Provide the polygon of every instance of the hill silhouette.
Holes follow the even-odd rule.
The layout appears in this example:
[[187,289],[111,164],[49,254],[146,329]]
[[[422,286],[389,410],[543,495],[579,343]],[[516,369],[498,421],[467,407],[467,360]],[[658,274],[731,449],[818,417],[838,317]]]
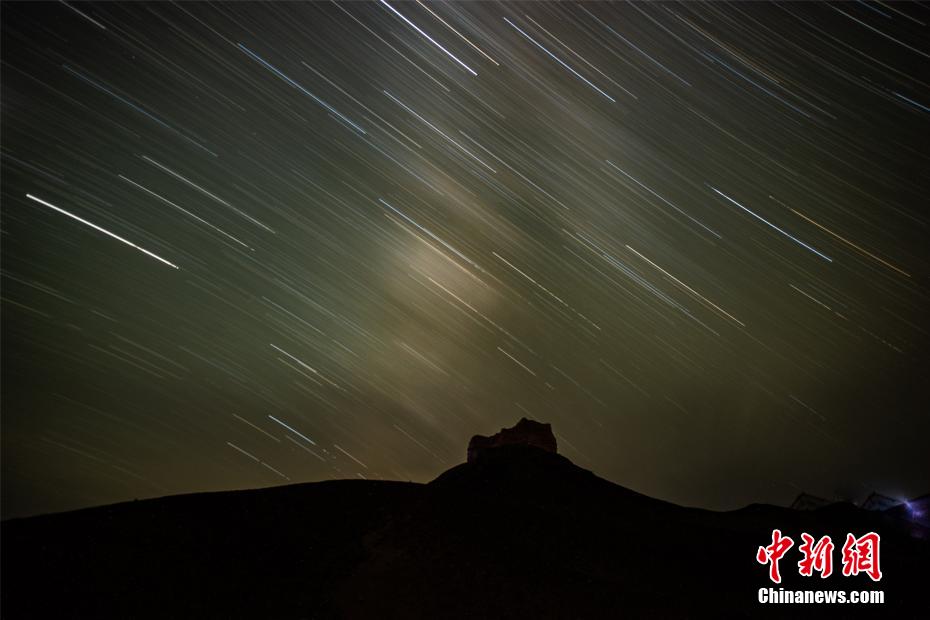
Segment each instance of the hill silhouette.
[[[175,496],[8,521],[2,524],[2,614],[4,618],[495,618],[881,617],[930,617],[930,604],[925,594],[930,552],[926,528],[901,516],[867,511],[848,504],[836,504],[808,512],[757,504],[733,512],[715,512],[673,505],[606,481],[557,454],[543,434],[549,426],[525,421],[493,437],[472,440],[468,462],[450,469],[428,484],[355,480],[300,484],[268,489]],[[762,605],[757,600],[758,589],[769,586],[791,589],[884,590],[884,605]],[[860,536],[870,531],[880,532],[882,580],[876,583],[864,575],[840,576],[840,549],[848,531]],[[800,532],[833,537],[835,574],[826,579],[798,576]],[[767,567],[755,562],[757,548],[769,544],[776,527],[797,542],[781,562],[782,584],[771,584]]]

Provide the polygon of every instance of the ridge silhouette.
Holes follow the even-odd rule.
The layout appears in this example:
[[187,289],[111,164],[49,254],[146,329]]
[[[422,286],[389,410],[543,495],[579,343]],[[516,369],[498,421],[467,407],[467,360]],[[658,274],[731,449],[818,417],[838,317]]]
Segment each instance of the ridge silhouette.
[[[930,548],[925,527],[889,514],[870,512],[848,505],[801,511],[758,504],[727,513],[687,508],[647,496],[600,478],[557,453],[549,426],[523,419],[516,427],[470,442],[469,461],[451,468],[427,484],[354,480],[307,483],[257,490],[181,495],[2,522],[3,618],[537,618],[875,617],[876,606],[822,605],[763,605],[757,602],[758,588],[885,590],[885,604],[877,611],[897,618],[930,617],[925,587]],[[767,568],[754,560],[757,548],[768,544],[776,527],[800,543],[801,531],[843,542],[847,533],[880,532],[883,580],[875,584],[865,576],[799,577],[795,549],[781,561],[783,584],[771,584]]]

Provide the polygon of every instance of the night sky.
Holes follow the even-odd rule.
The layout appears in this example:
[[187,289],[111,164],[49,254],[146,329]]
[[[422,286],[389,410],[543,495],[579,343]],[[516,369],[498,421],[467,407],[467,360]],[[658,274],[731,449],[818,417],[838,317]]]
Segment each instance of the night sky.
[[346,478],[427,481],[464,459],[467,440],[529,417],[553,424],[562,455],[606,478],[661,499],[719,510],[760,502],[787,504],[801,491],[858,501],[873,490],[903,498],[930,491],[928,380],[930,241],[930,46],[928,6],[903,3],[784,4],[198,3],[4,3],[2,11],[2,516],[11,517],[161,495]]

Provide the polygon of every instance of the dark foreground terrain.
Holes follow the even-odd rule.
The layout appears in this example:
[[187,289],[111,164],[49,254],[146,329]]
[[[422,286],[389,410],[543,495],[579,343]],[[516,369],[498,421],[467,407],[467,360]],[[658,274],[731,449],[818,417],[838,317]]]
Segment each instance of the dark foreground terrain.
[[[554,453],[528,445],[507,445],[486,450],[479,458],[449,470],[429,484],[352,480],[304,484],[261,490],[176,496],[9,521],[2,524],[2,618],[25,618],[535,618],[840,617],[930,618],[930,549],[925,530],[907,519],[838,504],[809,512],[759,505],[724,513],[685,508],[650,498],[603,480]],[[884,606],[762,605],[757,601],[758,588],[771,586],[766,567],[755,562],[757,547],[768,545],[775,527],[796,541],[781,563],[784,589],[885,590]],[[882,581],[841,575],[841,548],[847,532],[860,534],[879,532]],[[820,537],[829,533],[836,544],[833,577],[799,577],[801,531]]]

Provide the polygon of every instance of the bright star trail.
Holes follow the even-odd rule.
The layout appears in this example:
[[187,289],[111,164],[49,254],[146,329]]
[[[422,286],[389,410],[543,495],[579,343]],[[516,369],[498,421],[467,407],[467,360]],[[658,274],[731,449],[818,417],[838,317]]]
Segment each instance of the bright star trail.
[[103,228],[65,210],[30,194],[26,194],[27,198],[52,209],[107,235],[173,268],[178,269],[176,265],[153,253]]
[[554,424],[562,454],[611,481],[678,503],[721,509],[759,502],[787,505],[801,491],[829,498],[861,499],[874,490],[903,499],[930,491],[928,368],[930,280],[930,42],[928,6],[909,3],[455,3],[378,1],[366,3],[4,3],[2,31],[2,514],[3,518],[169,494],[345,478],[427,481],[463,459],[469,436],[492,433],[526,416]]

